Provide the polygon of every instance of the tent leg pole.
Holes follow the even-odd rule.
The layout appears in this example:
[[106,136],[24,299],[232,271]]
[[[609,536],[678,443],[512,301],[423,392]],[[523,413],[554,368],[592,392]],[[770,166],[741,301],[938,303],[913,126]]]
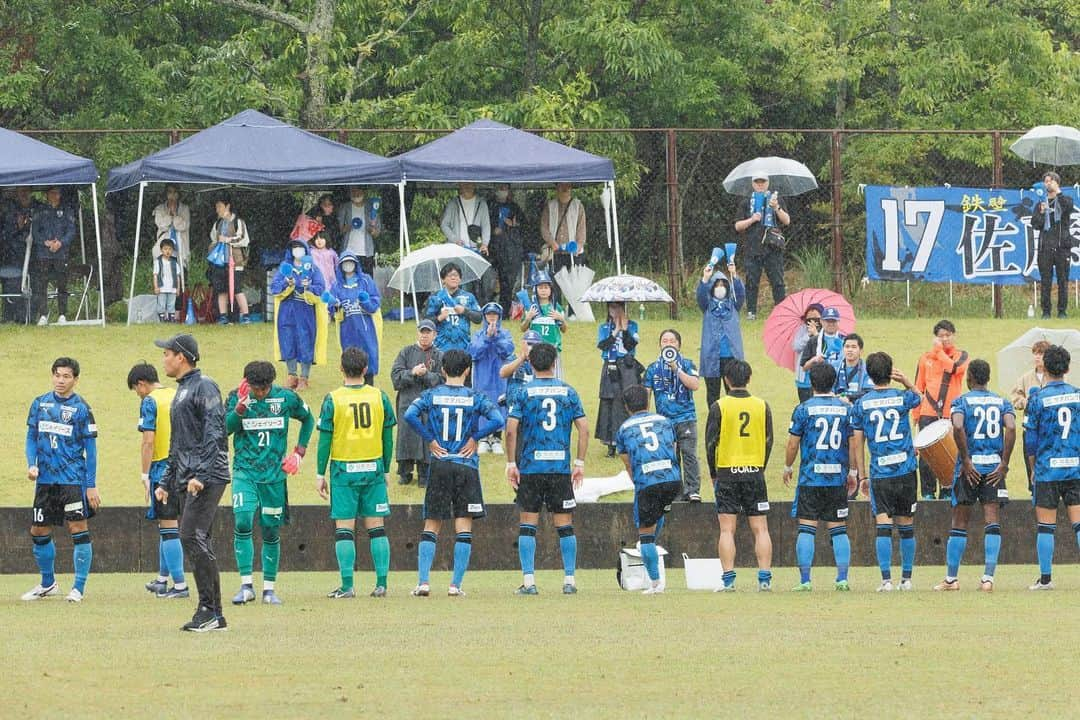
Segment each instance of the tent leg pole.
[[[405,182],[403,181],[397,184],[399,204],[399,268],[406,254],[405,250],[407,243],[406,239],[407,235],[405,204]],[[405,292],[403,288],[399,292],[399,324],[404,324],[404,308]],[[415,292],[414,294],[414,307],[415,305]]]
[[86,265],[86,251],[85,242],[84,219],[83,208],[81,194],[77,191],[79,203],[78,202],[79,220],[79,234],[81,253],[81,263]]
[[911,287],[910,280],[906,280],[906,304],[910,309],[911,303]]
[[613,223],[616,263],[616,274],[622,275],[621,256],[621,248],[616,196],[614,181],[610,181],[609,185],[611,190],[611,211]]
[[141,231],[144,197],[146,182],[140,182],[139,188],[133,256],[133,262],[128,302],[127,325],[130,326],[132,317],[132,304],[136,279],[139,242]]
[[94,224],[99,271],[98,275],[99,285],[99,308],[102,327],[106,325],[104,291],[103,268],[99,210],[97,192],[95,183],[91,183]]

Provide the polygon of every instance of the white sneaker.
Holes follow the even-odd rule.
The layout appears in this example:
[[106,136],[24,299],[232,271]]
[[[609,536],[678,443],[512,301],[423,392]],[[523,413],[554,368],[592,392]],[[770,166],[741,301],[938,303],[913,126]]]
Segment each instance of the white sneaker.
[[47,317],[43,315],[44,316],[40,316],[37,322],[38,327],[39,326],[47,326],[48,324],[48,319]]
[[883,580],[881,584],[877,589],[876,592],[882,593],[883,592],[893,592],[894,588],[891,580]]
[[476,454],[486,454],[491,452],[491,445],[485,438],[477,443],[477,447]]
[[51,586],[45,587],[39,584],[35,587],[21,596],[21,600],[26,601],[34,601],[58,594],[60,591],[58,584],[54,582]]
[[490,453],[497,455],[503,455],[504,451],[503,447],[500,441],[496,439],[490,445]]
[[722,593],[735,592],[735,585],[722,585],[714,590],[715,593]]
[[70,603],[80,603],[83,598],[83,594],[77,588],[73,588],[68,594],[65,599]]
[[665,586],[658,581],[648,588],[642,591],[643,596],[644,595],[661,594],[665,592]]
[[66,316],[61,314],[58,318],[57,323],[59,324],[63,324],[67,323]]
[[[1038,580],[1036,580],[1034,584],[1030,585],[1028,589],[1031,591],[1048,591],[1054,589],[1054,585],[1052,581],[1045,584]],[[26,599],[25,595],[23,599]]]
[[459,587],[454,585],[450,585],[448,589],[447,595],[451,597],[465,597],[465,592]]
[[902,579],[897,588],[901,591],[913,591],[913,585],[911,579]]

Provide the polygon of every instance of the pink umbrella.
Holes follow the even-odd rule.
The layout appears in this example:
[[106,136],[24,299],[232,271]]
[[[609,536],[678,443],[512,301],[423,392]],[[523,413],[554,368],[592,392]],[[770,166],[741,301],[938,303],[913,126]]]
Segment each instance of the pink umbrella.
[[854,331],[856,320],[852,306],[841,294],[829,290],[812,288],[803,290],[788,296],[771,312],[764,325],[763,336],[766,352],[778,365],[794,371],[795,367],[795,358],[792,343],[798,330],[804,325],[803,316],[808,306],[818,302],[823,308],[834,307],[840,312],[840,331],[846,334]]

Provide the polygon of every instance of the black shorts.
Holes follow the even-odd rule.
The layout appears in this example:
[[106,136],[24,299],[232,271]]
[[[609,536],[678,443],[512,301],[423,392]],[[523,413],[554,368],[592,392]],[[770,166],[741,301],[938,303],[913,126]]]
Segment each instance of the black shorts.
[[874,515],[884,514],[890,517],[913,517],[917,504],[917,480],[915,471],[896,477],[875,479],[871,477],[870,484],[870,498],[871,510]]
[[423,519],[444,520],[463,517],[479,518],[485,515],[482,491],[478,470],[458,463],[433,459],[429,466],[428,482],[423,507]]
[[33,525],[38,527],[51,526],[61,526],[68,522],[77,522],[87,520],[94,514],[83,496],[83,487],[75,485],[39,485],[36,488],[33,509]]
[[516,495],[516,501],[522,512],[539,513],[545,506],[549,513],[572,513],[576,505],[572,482],[570,474],[525,474],[521,475]]
[[846,486],[813,486],[801,485],[796,488],[795,498],[792,508],[792,517],[804,520],[832,522],[846,522],[848,515],[848,495]]
[[1004,477],[996,487],[987,483],[985,474],[980,475],[980,480],[976,486],[971,486],[961,472],[954,481],[952,488],[952,507],[960,505],[967,506],[973,505],[978,501],[985,505],[996,502],[1003,506],[1009,501]]
[[[227,266],[223,267],[219,267],[214,265],[209,265],[208,270],[208,278],[212,288],[215,293],[227,293],[229,289],[229,271]],[[234,292],[238,294],[241,290],[244,272],[244,269],[234,269]]]
[[648,486],[635,493],[634,506],[634,514],[635,522],[638,527],[650,527],[656,525],[659,521],[670,509],[672,504],[681,494],[682,482],[672,481]]
[[1036,507],[1048,509],[1057,509],[1062,502],[1067,507],[1080,505],[1080,478],[1060,481],[1038,481],[1034,483],[1034,500]]
[[758,476],[752,479],[740,480],[734,480],[722,479],[714,481],[714,489],[716,510],[718,514],[737,514],[741,512],[748,517],[765,515],[770,510],[766,484],[764,477]]
[[[152,512],[147,512],[147,518],[158,521],[163,520],[177,520],[180,515],[180,511],[181,493],[177,492],[168,493],[166,503],[161,503],[152,493]],[[157,486],[154,486],[151,491],[153,493]]]

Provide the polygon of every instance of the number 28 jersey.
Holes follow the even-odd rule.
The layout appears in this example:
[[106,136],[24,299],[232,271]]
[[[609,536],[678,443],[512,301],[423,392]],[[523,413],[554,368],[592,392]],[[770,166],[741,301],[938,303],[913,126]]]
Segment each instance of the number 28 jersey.
[[509,417],[519,420],[519,441],[521,449],[519,467],[521,474],[568,474],[571,470],[571,435],[575,420],[585,415],[578,393],[563,381],[553,378],[538,378],[524,385],[518,392],[509,411]]
[[820,396],[811,398],[797,406],[793,412],[789,430],[790,434],[800,438],[800,466],[798,484],[808,486],[840,486],[846,482],[849,465],[849,439],[851,431],[851,405],[834,396]]
[[1026,407],[1024,424],[1026,452],[1035,456],[1034,482],[1044,482],[1080,479],[1080,413],[1080,389],[1063,381],[1055,381],[1048,384],[1033,394]]
[[911,430],[910,411],[920,405],[921,397],[913,391],[888,388],[870,390],[855,402],[852,409],[852,431],[863,431],[870,454],[869,474],[871,479],[898,477],[916,471],[917,465]]
[[[1015,414],[1012,404],[1000,396],[986,390],[973,390],[954,400],[951,407],[951,414],[961,414],[964,419],[964,430],[969,453],[973,465],[978,472],[984,474],[990,473],[1000,464],[1004,450],[1004,416]],[[959,456],[954,470],[958,478],[961,467]]]

